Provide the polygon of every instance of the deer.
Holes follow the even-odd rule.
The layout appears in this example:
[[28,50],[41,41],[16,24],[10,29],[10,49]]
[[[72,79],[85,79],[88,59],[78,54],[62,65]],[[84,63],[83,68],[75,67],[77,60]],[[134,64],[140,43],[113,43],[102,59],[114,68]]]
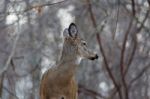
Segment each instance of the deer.
[[81,38],[80,38],[77,27],[75,23],[71,23],[68,28],[64,29],[63,36],[63,46],[61,56],[59,61],[57,65],[49,69],[43,74],[40,84],[40,99],[77,99],[78,97],[78,86],[75,80],[75,74],[77,67],[80,63],[82,59],[86,59],[93,60],[98,59],[98,55],[90,50],[91,49],[88,49],[86,41],[85,41]]

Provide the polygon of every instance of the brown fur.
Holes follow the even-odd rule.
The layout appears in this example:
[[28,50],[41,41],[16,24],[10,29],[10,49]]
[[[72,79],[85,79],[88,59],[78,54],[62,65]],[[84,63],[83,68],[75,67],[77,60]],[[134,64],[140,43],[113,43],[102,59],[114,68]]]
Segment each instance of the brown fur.
[[[50,69],[43,75],[40,88],[40,96],[41,98],[39,99],[63,99],[63,98],[60,97],[64,97],[64,99],[72,99],[77,99],[77,86],[75,82],[74,75],[74,70],[70,70],[69,73],[67,70],[61,71],[60,71],[56,69],[61,69],[62,67],[63,66],[58,66],[58,68],[54,68]],[[72,63],[71,63],[67,65],[72,65],[72,66],[69,66],[71,67],[75,67],[77,66],[73,66],[73,65]],[[62,63],[61,65],[63,65]]]
[[[62,55],[59,62],[55,67],[51,68],[46,72],[44,74],[41,81],[40,88],[40,99],[77,99],[77,89],[78,89],[77,85],[75,81],[75,77],[74,77],[77,66],[79,65],[78,60],[80,57],[84,58],[93,59],[91,60],[98,58],[98,56],[92,52],[87,48],[87,46],[84,41],[77,36],[73,37],[74,36],[68,36],[64,38],[64,42],[63,46]],[[75,29],[77,28],[72,28]]]

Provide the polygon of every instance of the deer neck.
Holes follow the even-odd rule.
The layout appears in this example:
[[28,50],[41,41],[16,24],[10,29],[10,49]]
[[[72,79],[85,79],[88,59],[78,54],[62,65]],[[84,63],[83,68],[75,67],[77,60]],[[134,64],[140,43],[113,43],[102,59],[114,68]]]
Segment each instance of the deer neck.
[[76,69],[79,64],[81,60],[81,58],[77,56],[77,48],[74,46],[66,45],[63,47],[62,54],[62,55],[59,62],[58,69],[59,73],[63,73],[59,75],[61,75],[69,78],[70,77],[74,76]]
[[78,51],[77,46],[69,44],[64,44],[61,57],[60,60],[60,62],[72,62],[74,64],[79,65],[81,60],[81,59],[78,55]]

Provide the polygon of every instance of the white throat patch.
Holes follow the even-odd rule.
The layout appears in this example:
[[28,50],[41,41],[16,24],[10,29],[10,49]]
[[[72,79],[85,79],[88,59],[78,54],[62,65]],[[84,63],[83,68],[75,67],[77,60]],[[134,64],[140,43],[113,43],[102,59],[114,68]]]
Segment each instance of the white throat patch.
[[77,57],[76,61],[75,62],[76,66],[77,64],[78,66],[83,58],[81,57]]

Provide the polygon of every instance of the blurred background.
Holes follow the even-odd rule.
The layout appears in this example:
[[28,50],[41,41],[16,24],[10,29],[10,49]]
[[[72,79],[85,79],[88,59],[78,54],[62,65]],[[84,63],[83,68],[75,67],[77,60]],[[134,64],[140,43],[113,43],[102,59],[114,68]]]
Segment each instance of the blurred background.
[[39,99],[39,85],[42,74],[49,68],[57,63],[60,56],[60,52],[62,47],[62,32],[71,22],[75,22],[79,30],[80,36],[86,40],[89,47],[99,54],[99,60],[93,61],[83,60],[77,70],[76,77],[79,87],[78,94],[79,92],[79,99],[150,99],[150,0],[62,0],[64,1],[56,0],[0,0],[0,99]]

